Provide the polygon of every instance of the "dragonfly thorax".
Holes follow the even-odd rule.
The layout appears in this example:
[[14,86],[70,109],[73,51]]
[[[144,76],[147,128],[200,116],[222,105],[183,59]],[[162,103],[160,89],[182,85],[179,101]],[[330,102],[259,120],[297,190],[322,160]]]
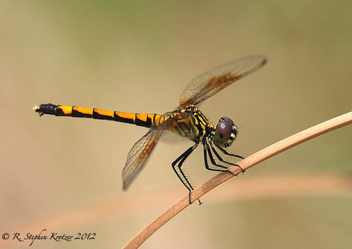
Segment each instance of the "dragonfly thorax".
[[193,141],[198,144],[214,130],[214,129],[207,119],[203,114],[195,105],[190,105],[186,107],[179,106],[172,112],[166,114],[167,118],[166,119],[167,125],[169,130],[183,137],[185,137]]
[[227,147],[231,146],[236,137],[237,133],[237,127],[236,127],[231,119],[227,117],[224,117],[220,118],[218,123],[216,126],[213,137],[213,141],[215,145],[226,148]]

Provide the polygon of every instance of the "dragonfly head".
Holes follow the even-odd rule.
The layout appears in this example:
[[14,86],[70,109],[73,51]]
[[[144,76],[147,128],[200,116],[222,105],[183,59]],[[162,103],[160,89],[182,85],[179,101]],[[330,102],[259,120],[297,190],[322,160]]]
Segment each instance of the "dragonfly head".
[[215,130],[214,139],[214,144],[218,146],[226,148],[227,147],[231,146],[233,141],[235,140],[237,133],[237,127],[236,127],[231,119],[227,117],[224,117],[220,118]]

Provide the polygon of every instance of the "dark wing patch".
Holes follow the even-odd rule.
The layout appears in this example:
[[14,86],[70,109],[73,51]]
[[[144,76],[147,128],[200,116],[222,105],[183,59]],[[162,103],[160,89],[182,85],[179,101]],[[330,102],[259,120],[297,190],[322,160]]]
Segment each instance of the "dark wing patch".
[[185,107],[189,105],[195,105],[205,100],[223,89],[232,83],[241,78],[261,68],[267,61],[265,57],[260,55],[254,55],[256,56],[245,57],[235,61],[225,64],[214,69],[208,72],[202,74],[197,77],[190,82],[185,89],[181,96],[180,101],[180,105]]

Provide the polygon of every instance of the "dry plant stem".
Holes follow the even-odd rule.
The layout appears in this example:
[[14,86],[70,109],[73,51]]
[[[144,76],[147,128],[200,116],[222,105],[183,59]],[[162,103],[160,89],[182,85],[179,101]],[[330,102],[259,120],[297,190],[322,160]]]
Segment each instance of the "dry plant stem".
[[[252,155],[238,163],[245,170],[267,159],[288,149],[313,138],[333,130],[352,123],[352,112],[350,112],[329,120],[291,136],[272,145]],[[137,248],[158,229],[168,221],[188,206],[189,206],[189,199],[188,195],[181,199],[159,216],[126,244],[123,248]],[[192,193],[192,201],[196,200],[209,191],[234,176],[228,173],[220,173],[207,182],[196,188]],[[231,167],[230,170],[236,174],[241,173],[241,170],[237,167]]]

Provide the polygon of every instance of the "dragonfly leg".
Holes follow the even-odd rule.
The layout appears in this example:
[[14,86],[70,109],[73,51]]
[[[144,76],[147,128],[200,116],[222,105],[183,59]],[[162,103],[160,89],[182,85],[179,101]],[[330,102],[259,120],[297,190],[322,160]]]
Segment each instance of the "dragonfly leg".
[[[226,161],[222,158],[212,145],[213,144],[204,143],[204,158],[206,169],[215,171],[228,172],[234,175],[235,176],[237,176],[237,174],[235,174],[231,171],[227,169],[229,168],[225,166],[217,163],[216,162],[214,159],[213,154],[215,155],[218,160],[225,164],[227,164],[231,166],[235,166],[241,168],[243,172],[243,170],[239,165]],[[207,160],[208,156],[213,166],[216,166],[213,168],[211,168],[208,163],[209,162]]]
[[[206,143],[204,143],[203,146],[203,151],[205,166],[207,170],[224,172],[228,172],[233,174],[232,172],[228,170],[228,167],[221,165],[216,163],[213,156],[208,144]],[[213,167],[210,167],[208,161],[208,156],[210,160]],[[233,175],[237,176],[236,174]]]
[[[212,143],[210,146],[213,152],[219,160],[220,161],[224,163],[229,164],[229,165],[238,167],[242,170],[243,174],[245,171],[240,165],[228,162],[222,159],[222,158],[216,150],[212,145]],[[224,149],[218,146],[217,147],[218,149],[225,154],[225,155],[230,156],[236,157],[242,159],[246,159],[243,157],[238,155],[232,154],[228,152]]]
[[239,155],[233,154],[232,154],[228,152],[224,149],[219,146],[216,147],[219,149],[225,154],[229,156],[231,156],[236,157],[241,159],[245,159],[245,158]]
[[[185,187],[188,189],[189,193],[189,203],[192,204],[191,199],[191,194],[192,190],[194,190],[191,184],[182,170],[182,168],[181,168],[184,162],[191,153],[197,148],[198,144],[196,144],[194,145],[188,149],[175,160],[172,164],[173,169],[176,174]],[[202,202],[198,199],[199,204],[202,204]],[[176,166],[177,164],[177,168]]]

